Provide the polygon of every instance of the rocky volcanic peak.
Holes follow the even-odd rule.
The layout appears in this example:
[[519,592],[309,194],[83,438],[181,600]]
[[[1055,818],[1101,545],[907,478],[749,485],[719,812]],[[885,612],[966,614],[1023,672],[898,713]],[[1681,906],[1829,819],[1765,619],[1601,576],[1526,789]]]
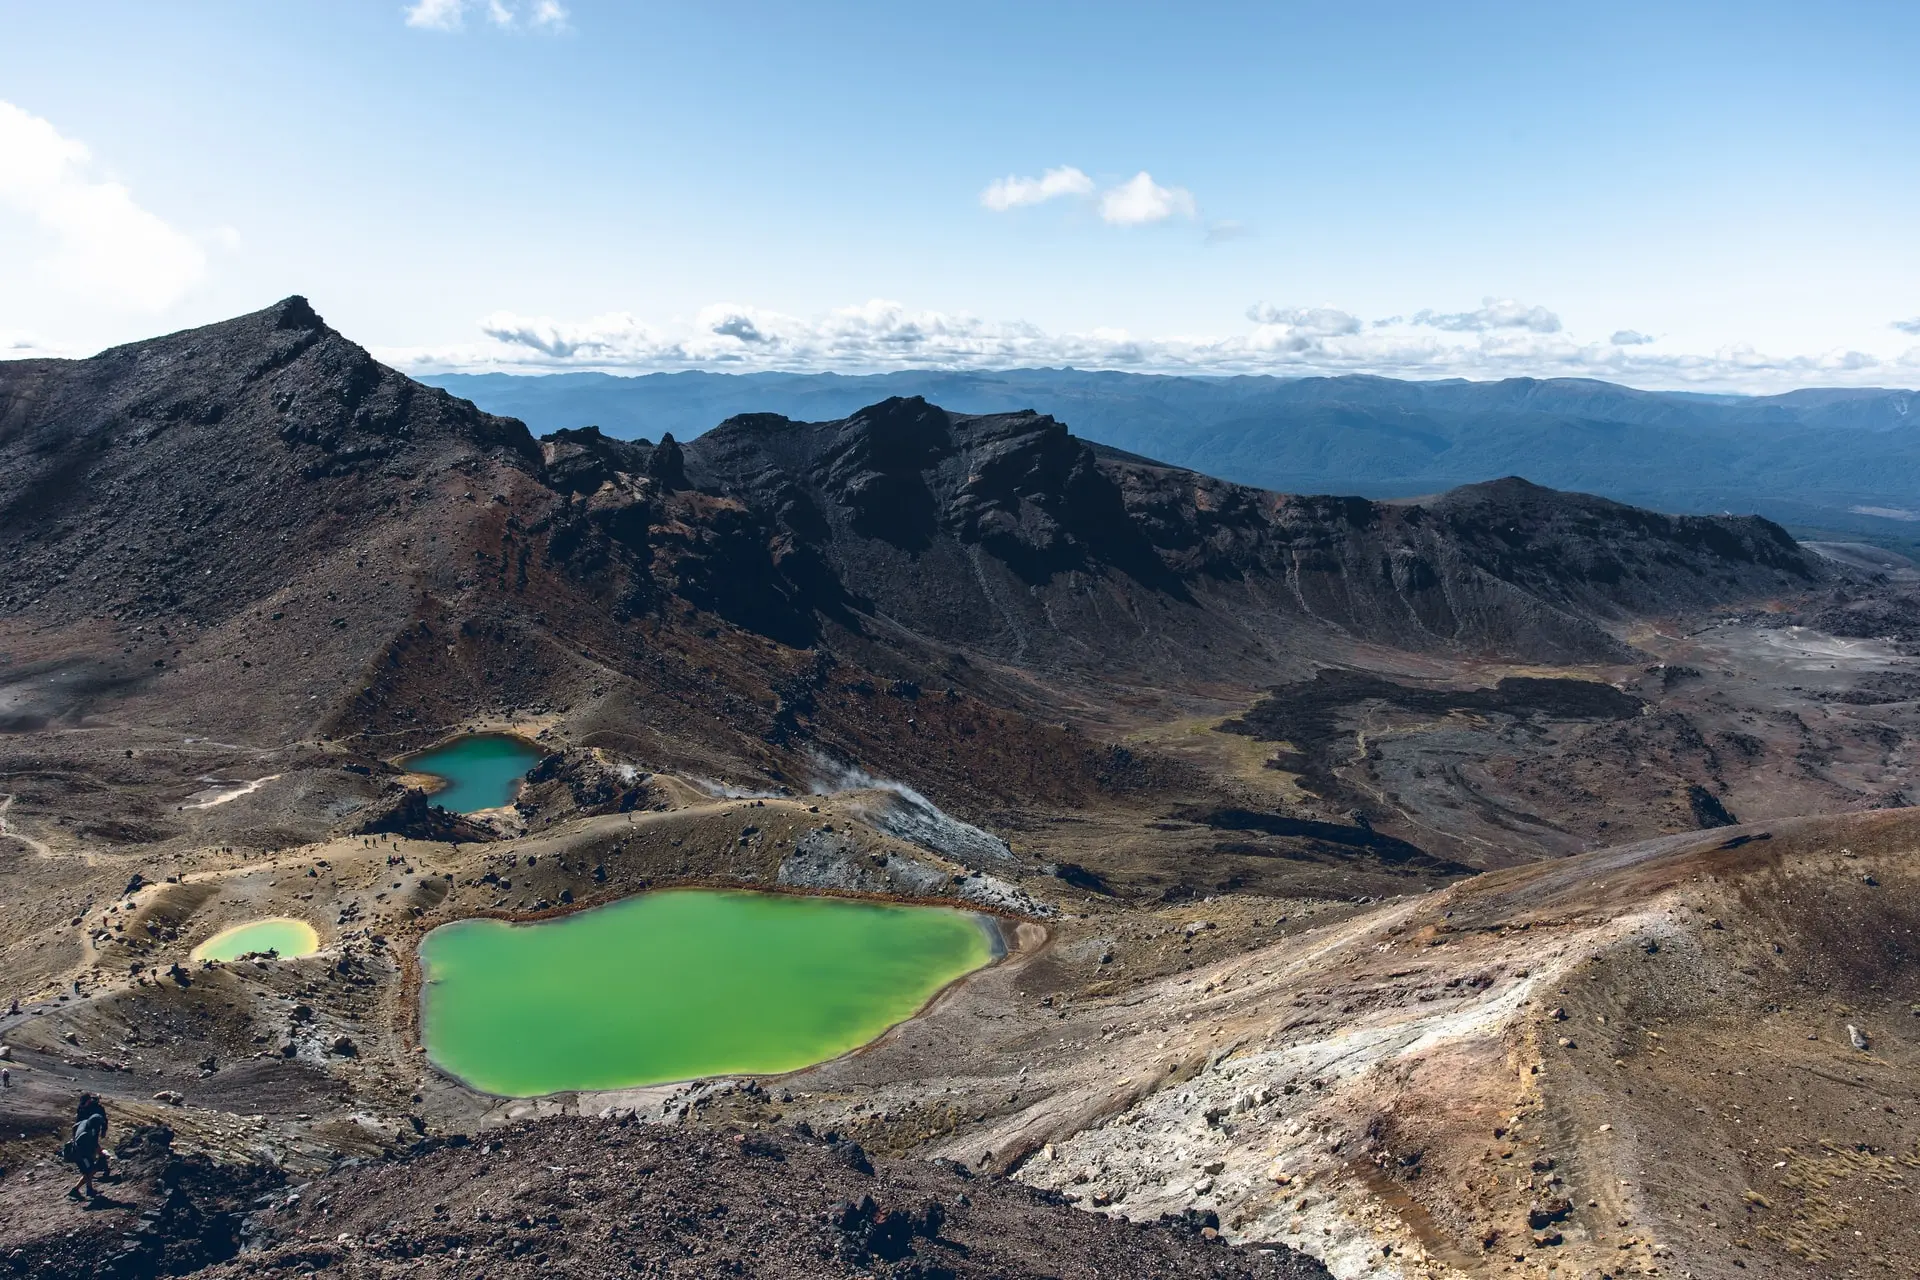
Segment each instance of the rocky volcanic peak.
[[[1625,651],[1593,619],[1701,607],[1805,588],[1825,573],[1775,525],[1753,518],[1668,517],[1585,496],[1560,494],[1515,480],[1479,486],[1424,504],[1276,495],[1091,446],[1050,417],[1029,412],[973,416],[948,413],[920,399],[895,398],[836,422],[804,424],[769,415],[735,418],[692,444],[688,462],[696,480],[772,517],[791,544],[813,548],[859,606],[937,637],[1042,665],[1060,650],[1148,660],[1141,647],[1179,636],[1188,651],[1230,631],[1268,635],[1307,619],[1361,638],[1415,648],[1468,648],[1553,660],[1621,656]],[[1146,609],[1170,616],[1143,626]]]
[[233,603],[260,595],[317,546],[352,538],[417,492],[420,478],[480,458],[527,470],[539,467],[539,451],[523,426],[421,385],[377,363],[365,350],[328,328],[303,298],[293,297],[265,310],[212,326],[126,346],[80,361],[0,362],[0,527],[8,530],[12,605],[36,601],[52,613],[219,611],[210,589]]
[[651,447],[646,441],[630,442],[605,437],[596,426],[576,429],[562,429],[541,439],[545,477],[551,486],[564,493],[593,493],[619,473],[644,474]]
[[592,494],[603,485],[620,479],[643,478],[653,481],[661,490],[670,491],[687,488],[683,453],[670,432],[656,445],[646,440],[627,441],[605,436],[597,426],[559,430],[541,438],[540,444],[544,464],[543,477],[548,485],[561,493]]
[[1685,592],[1688,579],[1717,578],[1721,583],[1807,585],[1826,577],[1817,559],[1808,555],[1781,526],[1755,516],[1670,516],[1589,495],[1563,493],[1511,477],[1450,491],[1427,504],[1447,522],[1448,529],[1501,576],[1570,599],[1587,592],[1626,608],[1646,609]]
[[1096,467],[1093,450],[1051,417],[1031,413],[979,416],[954,415],[916,398],[890,400],[863,410],[836,428],[823,463],[814,473],[822,490],[849,510],[853,531],[911,550],[923,550],[938,533],[985,549],[1029,583],[1043,582],[1060,572],[1115,560],[1122,543],[1139,541],[1125,516],[1116,485]]

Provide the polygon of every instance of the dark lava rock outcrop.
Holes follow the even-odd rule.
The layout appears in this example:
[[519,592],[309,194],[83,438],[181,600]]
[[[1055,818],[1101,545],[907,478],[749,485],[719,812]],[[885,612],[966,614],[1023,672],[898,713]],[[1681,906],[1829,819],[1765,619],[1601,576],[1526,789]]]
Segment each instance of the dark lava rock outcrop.
[[422,1151],[401,1160],[342,1168],[303,1187],[298,1197],[275,1197],[251,1221],[250,1252],[206,1274],[221,1277],[280,1275],[298,1268],[363,1276],[745,1275],[774,1280],[826,1277],[1085,1279],[1123,1275],[1220,1280],[1315,1280],[1329,1274],[1319,1263],[1281,1246],[1229,1246],[1198,1221],[1136,1224],[1072,1209],[1063,1199],[997,1178],[970,1177],[950,1164],[869,1159],[855,1145],[788,1131],[698,1132],[560,1118]]
[[589,749],[574,749],[547,754],[529,770],[515,805],[523,818],[536,822],[555,814],[574,817],[630,812],[648,807],[656,799],[647,785],[647,775],[633,766],[606,758],[602,753]]
[[1497,652],[1543,660],[1617,658],[1627,651],[1600,623],[1804,588],[1826,572],[1779,527],[1758,518],[1672,517],[1505,479],[1414,504],[1279,495],[1219,481],[1085,443],[1052,418],[1032,413],[959,416],[917,399],[894,399],[833,423],[798,423],[767,414],[731,419],[686,449],[694,480],[762,512],[816,574],[823,564],[855,609],[927,635],[1039,668],[1104,660],[1219,673],[1270,661],[1276,636],[1305,625],[1406,648]]
[[432,803],[428,792],[390,783],[368,815],[352,830],[356,835],[395,834],[414,839],[447,842],[487,841],[496,838],[496,832],[481,823]]
[[1353,722],[1371,706],[1427,718],[1461,712],[1516,721],[1625,721],[1639,716],[1646,705],[1640,698],[1600,681],[1575,678],[1504,677],[1492,687],[1462,689],[1397,682],[1371,673],[1340,669],[1321,669],[1313,679],[1277,687],[1244,714],[1220,724],[1220,731],[1289,746],[1272,764],[1296,773],[1324,801],[1365,805],[1370,801],[1338,774],[1338,767],[1352,754]]

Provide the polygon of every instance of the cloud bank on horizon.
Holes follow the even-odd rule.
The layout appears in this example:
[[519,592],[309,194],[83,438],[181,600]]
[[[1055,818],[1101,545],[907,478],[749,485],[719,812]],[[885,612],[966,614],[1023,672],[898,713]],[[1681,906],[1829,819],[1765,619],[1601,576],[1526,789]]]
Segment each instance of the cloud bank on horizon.
[[1892,358],[1844,349],[1818,353],[1765,353],[1739,343],[1705,353],[1663,349],[1661,338],[1625,328],[1602,340],[1578,338],[1547,307],[1487,296],[1478,308],[1460,311],[1423,310],[1369,321],[1340,308],[1255,304],[1244,312],[1251,329],[1218,336],[1135,336],[1117,328],[1055,333],[1028,323],[912,308],[879,299],[806,318],[736,303],[711,305],[690,319],[657,326],[624,312],[571,321],[498,312],[481,320],[479,340],[443,346],[384,349],[381,357],[415,372],[494,371],[530,373],[591,370],[636,373],[689,370],[877,372],[900,369],[984,370],[1060,366],[1190,375],[1274,375],[1367,374],[1407,378],[1591,377],[1649,387],[1703,386],[1774,390],[1811,384],[1866,385],[1920,381],[1920,345]]
[[[1056,333],[1026,322],[989,320],[965,313],[919,310],[881,298],[806,318],[748,305],[710,304],[690,319],[655,325],[623,311],[572,321],[500,311],[480,322],[481,340],[434,347],[388,348],[382,356],[417,372],[498,371],[531,373],[576,370],[636,373],[688,370],[875,372],[907,368],[969,370],[1062,366],[1188,375],[1273,375],[1366,374],[1409,378],[1592,377],[1650,386],[1780,390],[1817,381],[1838,384],[1920,379],[1920,346],[1890,358],[1849,349],[1771,355],[1737,342],[1706,352],[1659,350],[1660,337],[1634,329],[1615,329],[1606,340],[1582,340],[1567,332],[1560,316],[1545,306],[1487,295],[1477,308],[1449,312],[1430,308],[1368,320],[1336,307],[1253,304],[1244,313],[1252,329],[1223,335],[1141,337],[1115,327]],[[1128,228],[1200,219],[1198,200],[1187,188],[1160,184],[1147,170],[1104,186],[1077,166],[1060,165],[1033,176],[1012,174],[993,180],[978,194],[981,207],[997,215],[1062,201],[1083,206],[1109,226]],[[1209,245],[1251,234],[1243,224],[1225,220],[1205,228]],[[1920,334],[1918,318],[1891,322],[1897,331]],[[421,0],[423,4],[458,5],[462,0]]]

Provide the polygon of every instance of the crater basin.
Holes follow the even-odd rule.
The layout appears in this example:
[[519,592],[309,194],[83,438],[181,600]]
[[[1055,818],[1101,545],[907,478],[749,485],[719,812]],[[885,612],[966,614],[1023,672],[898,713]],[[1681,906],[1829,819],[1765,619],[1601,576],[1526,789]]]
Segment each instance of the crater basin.
[[830,1059],[867,1043],[914,1014],[947,984],[992,960],[1001,947],[997,924],[989,918],[952,909],[726,890],[684,889],[651,892],[556,919],[522,924],[476,918],[442,925],[422,939],[422,1027],[429,1057],[439,1068],[481,1090],[504,1096],[629,1087],[716,1075],[780,1073]]
[[236,925],[211,936],[193,948],[189,956],[195,960],[231,961],[245,955],[273,951],[281,958],[293,958],[312,954],[319,949],[319,937],[313,926],[306,921],[287,917],[272,917]]
[[470,813],[511,804],[526,773],[541,757],[540,751],[522,739],[504,734],[477,734],[460,738],[402,761],[407,769],[441,778],[447,784],[432,796],[433,803],[457,813]]

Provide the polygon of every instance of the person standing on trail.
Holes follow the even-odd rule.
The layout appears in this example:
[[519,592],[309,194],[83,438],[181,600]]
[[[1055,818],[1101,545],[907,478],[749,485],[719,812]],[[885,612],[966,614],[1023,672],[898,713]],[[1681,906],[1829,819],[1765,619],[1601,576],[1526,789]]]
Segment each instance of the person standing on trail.
[[68,1198],[93,1200],[99,1194],[92,1184],[95,1174],[104,1171],[106,1163],[104,1143],[108,1120],[104,1107],[96,1095],[86,1093],[81,1096],[77,1110],[77,1119],[67,1151],[68,1158],[80,1171],[79,1179],[67,1193]]

